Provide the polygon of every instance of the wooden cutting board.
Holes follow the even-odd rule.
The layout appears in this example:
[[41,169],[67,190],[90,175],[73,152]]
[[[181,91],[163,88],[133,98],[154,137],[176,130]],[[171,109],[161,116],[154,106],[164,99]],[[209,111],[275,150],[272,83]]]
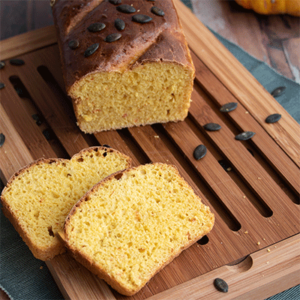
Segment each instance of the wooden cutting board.
[[[0,71],[0,81],[7,85],[0,92],[0,132],[6,136],[4,145],[0,149],[0,174],[4,182],[21,167],[41,157],[59,157],[68,158],[82,149],[91,146],[107,144],[131,156],[135,165],[151,162],[173,163],[206,205],[210,206],[216,217],[215,227],[212,232],[184,252],[150,281],[139,293],[132,297],[124,297],[113,290],[66,254],[58,256],[46,263],[66,299],[221,299],[231,299],[239,297],[262,299],[300,283],[299,240],[300,218],[299,199],[300,186],[299,181],[299,125],[189,10],[180,1],[175,0],[178,11],[191,51],[196,70],[196,77],[189,116],[184,122],[153,125],[100,133],[93,135],[85,135],[78,129],[70,101],[65,94],[54,28],[48,27],[16,37],[1,42],[0,57],[7,62],[5,68]],[[217,276],[225,279],[229,285],[229,292],[223,295],[213,287],[213,281]],[[200,144],[204,144],[209,151],[202,160],[196,161],[193,157],[193,150]],[[256,133],[252,140],[240,142],[234,139],[235,135],[244,131],[252,131]],[[239,103],[237,109],[229,113],[221,113],[218,108],[229,102]],[[219,123],[223,128],[217,132],[204,131],[203,125],[210,122]],[[283,116],[277,124],[267,124],[264,119],[272,113],[279,113]],[[23,58],[25,65],[19,67],[10,65],[7,60],[13,57]]]

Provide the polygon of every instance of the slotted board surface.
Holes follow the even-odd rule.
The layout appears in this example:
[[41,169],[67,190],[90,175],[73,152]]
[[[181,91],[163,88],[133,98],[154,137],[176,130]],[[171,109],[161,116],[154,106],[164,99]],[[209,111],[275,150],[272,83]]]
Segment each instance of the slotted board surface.
[[[133,299],[145,299],[171,289],[181,284],[186,284],[202,275],[236,261],[240,261],[246,256],[268,247],[299,233],[299,134],[299,126],[288,114],[212,35],[182,3],[176,1],[196,69],[196,77],[189,116],[184,122],[163,124],[85,135],[78,129],[70,101],[66,95],[60,68],[59,55],[52,27],[46,28],[43,35],[40,30],[37,35],[43,37],[42,41],[32,33],[34,44],[28,44],[24,51],[12,53],[25,61],[25,65],[19,67],[8,64],[0,71],[1,81],[7,86],[1,91],[0,120],[0,131],[7,137],[4,146],[0,148],[0,165],[2,178],[5,182],[18,169],[40,157],[70,157],[82,149],[90,146],[107,144],[132,157],[134,165],[152,162],[173,163],[206,205],[210,206],[216,217],[215,227],[207,237],[184,252],[150,281]],[[77,299],[129,299],[115,292],[66,254],[57,257],[47,263],[49,268],[66,298]],[[200,144],[206,145],[208,152],[204,159],[197,161],[193,158],[193,150]],[[250,141],[242,142],[234,140],[235,134],[249,130],[257,133]],[[238,102],[238,109],[228,114],[220,113],[219,108],[227,102]],[[18,43],[16,38],[8,43],[4,40],[0,58],[10,59],[11,43]],[[265,117],[276,112],[282,114],[282,119],[277,124],[265,124]],[[202,126],[210,122],[219,123],[223,128],[217,132],[206,132]],[[32,116],[37,114],[42,122],[36,122]],[[228,165],[223,168],[220,162]],[[20,86],[23,91],[20,95]]]

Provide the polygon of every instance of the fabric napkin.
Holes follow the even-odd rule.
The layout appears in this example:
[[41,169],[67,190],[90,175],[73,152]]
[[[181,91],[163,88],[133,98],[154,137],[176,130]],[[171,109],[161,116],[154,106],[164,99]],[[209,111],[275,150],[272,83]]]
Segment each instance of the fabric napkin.
[[[64,299],[49,271],[45,263],[39,260],[35,259],[27,247],[13,227],[1,211],[0,214],[0,287],[14,300],[53,300]],[[252,57],[240,48],[213,32],[216,36],[268,91],[272,91],[279,86],[285,86],[286,90],[281,96],[275,99],[300,123],[300,107],[299,103],[300,89],[300,85],[280,75],[264,63]],[[287,300],[299,299],[300,291],[299,285],[289,290],[268,299],[279,300],[289,299]],[[191,9],[191,4],[189,0],[182,0],[188,5]],[[0,183],[0,192],[3,187],[3,183]]]

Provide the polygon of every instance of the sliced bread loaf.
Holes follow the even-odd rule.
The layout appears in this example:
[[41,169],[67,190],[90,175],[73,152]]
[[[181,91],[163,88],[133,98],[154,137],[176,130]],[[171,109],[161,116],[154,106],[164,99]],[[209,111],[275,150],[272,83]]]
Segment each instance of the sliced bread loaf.
[[104,280],[121,294],[132,295],[139,291],[156,273],[169,263],[185,249],[212,230],[214,222],[214,216],[183,178],[179,174],[175,167],[164,164],[157,163],[140,166],[116,173],[103,180],[93,187],[72,209],[65,222],[63,235],[64,241],[76,260]]
[[4,214],[11,221],[15,228],[29,247],[35,257],[42,260],[48,260],[63,252],[65,248],[55,235],[63,226],[66,217],[75,203],[92,187],[98,182],[109,175],[118,171],[123,170],[131,166],[131,159],[118,151],[110,148],[100,147],[92,147],[84,150],[74,156],[70,160],[62,159],[42,159],[34,162],[18,171],[9,181],[1,196]]

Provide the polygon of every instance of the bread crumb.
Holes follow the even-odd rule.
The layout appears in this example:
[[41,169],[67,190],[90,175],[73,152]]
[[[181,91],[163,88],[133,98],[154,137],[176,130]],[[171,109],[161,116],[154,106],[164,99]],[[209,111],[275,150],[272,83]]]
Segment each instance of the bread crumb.
[[258,240],[257,245],[260,245],[260,242]]
[[265,241],[265,238],[262,239]]
[[271,252],[271,251],[268,247],[267,252]]
[[159,136],[157,135],[155,136],[153,137],[155,138],[159,138]]
[[244,234],[248,234],[248,231],[245,231]]
[[243,198],[245,199],[246,197],[244,194]]
[[269,264],[269,261],[267,261],[266,264]]
[[258,181],[259,180],[262,178],[258,177]]
[[244,112],[247,114],[250,112],[246,111]]
[[228,172],[232,170],[230,166],[229,168],[226,169]]

